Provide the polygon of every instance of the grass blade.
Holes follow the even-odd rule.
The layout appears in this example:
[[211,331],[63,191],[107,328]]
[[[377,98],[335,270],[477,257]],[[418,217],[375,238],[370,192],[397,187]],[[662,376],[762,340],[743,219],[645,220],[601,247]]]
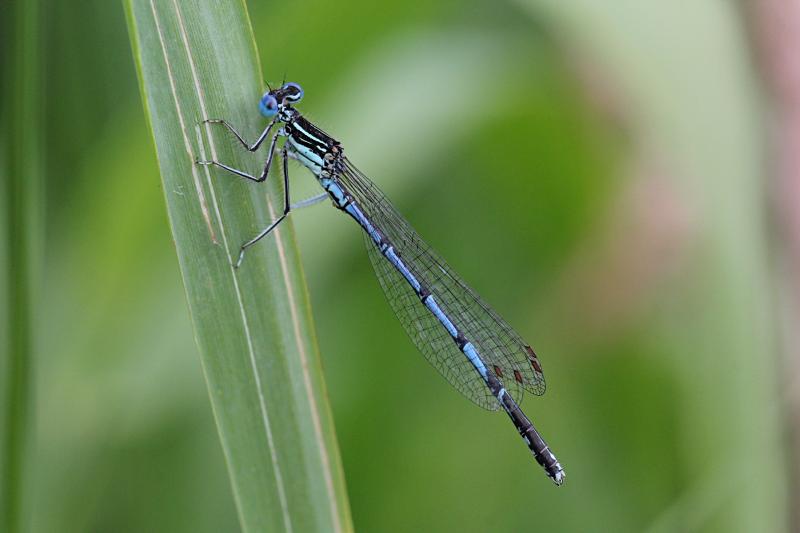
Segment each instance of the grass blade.
[[142,91],[156,145],[169,216],[197,340],[243,531],[346,531],[352,529],[342,472],[311,322],[309,305],[290,220],[265,242],[253,247],[241,269],[233,269],[239,245],[275,218],[281,207],[282,188],[277,179],[260,186],[195,165],[194,158],[206,155],[254,172],[264,161],[233,146],[222,132],[197,123],[204,118],[225,117],[253,139],[264,126],[256,107],[262,89],[258,59],[244,3],[238,0],[126,0],[128,20]]
[[8,4],[3,11],[7,42],[7,54],[2,64],[4,72],[3,94],[2,161],[0,172],[4,179],[4,208],[6,296],[6,337],[2,376],[2,458],[0,462],[0,530],[14,533],[25,529],[26,457],[31,440],[32,358],[33,349],[32,326],[32,305],[35,277],[34,259],[39,228],[37,210],[40,179],[40,119],[41,97],[40,84],[39,1]]

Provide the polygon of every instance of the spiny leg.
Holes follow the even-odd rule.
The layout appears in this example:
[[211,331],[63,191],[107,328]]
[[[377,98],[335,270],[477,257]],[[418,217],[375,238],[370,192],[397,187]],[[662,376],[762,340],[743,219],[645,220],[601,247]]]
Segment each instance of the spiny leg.
[[273,137],[268,152],[268,156],[264,167],[260,175],[257,177],[243,171],[236,169],[225,164],[214,160],[202,160],[196,159],[195,162],[201,165],[213,165],[223,169],[236,175],[250,180],[256,182],[264,182],[268,177],[275,150],[276,144],[279,137],[281,136],[282,132],[278,131]]
[[227,128],[248,151],[252,152],[256,151],[267,137],[272,127],[276,124],[277,118],[274,118],[263,131],[255,142],[250,146],[237,131],[225,119],[207,119],[202,121],[201,123],[217,124],[221,124]]
[[286,218],[291,211],[292,207],[290,203],[289,194],[288,156],[285,146],[281,151],[284,182],[284,208],[282,214],[266,228],[252,239],[246,242],[241,246],[239,255],[235,267],[238,269],[243,260],[246,249],[253,245],[270,233]]

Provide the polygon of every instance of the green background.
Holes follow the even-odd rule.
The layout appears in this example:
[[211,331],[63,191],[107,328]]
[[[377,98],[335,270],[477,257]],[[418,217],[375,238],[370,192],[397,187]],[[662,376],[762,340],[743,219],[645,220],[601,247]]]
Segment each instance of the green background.
[[[774,258],[779,239],[770,233],[766,193],[770,153],[764,125],[766,104],[743,15],[726,2],[671,3],[526,0],[499,2],[468,0],[415,3],[318,2],[249,2],[250,12],[267,82],[299,81],[307,92],[301,112],[343,142],[350,158],[380,186],[431,245],[538,351],[548,380],[548,393],[522,404],[567,469],[567,483],[557,489],[545,478],[503,414],[483,412],[459,396],[421,357],[396,321],[374,278],[357,225],[325,204],[293,214],[309,288],[355,527],[362,531],[773,531],[788,528],[785,435]],[[45,284],[37,293],[33,468],[28,511],[34,531],[229,531],[239,526],[195,346],[166,216],[153,145],[143,111],[121,4],[95,0],[81,4],[54,1],[45,12],[44,204],[46,239],[42,264]],[[310,173],[293,166],[295,199],[317,192]],[[258,102],[241,102],[255,114]]]

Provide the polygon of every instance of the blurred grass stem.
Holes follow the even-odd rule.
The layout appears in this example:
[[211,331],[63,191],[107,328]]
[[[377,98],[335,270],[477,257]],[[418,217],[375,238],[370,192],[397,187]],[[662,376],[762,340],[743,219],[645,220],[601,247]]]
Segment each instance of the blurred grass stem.
[[[800,401],[796,385],[800,376],[800,334],[797,325],[800,320],[800,150],[800,72],[797,68],[797,51],[800,46],[800,5],[772,0],[760,0],[751,4],[745,14],[751,14],[753,36],[770,97],[767,101],[771,106],[770,124],[771,142],[769,186],[777,213],[775,223],[778,227],[779,245],[774,248],[777,254],[776,291],[779,302],[782,347],[785,354],[783,363],[786,369],[783,383],[787,400],[786,425],[789,429],[791,444],[788,448],[792,469],[789,473],[790,489],[790,501],[795,502],[800,491],[800,463],[798,459],[798,445],[800,441]],[[796,532],[800,526],[800,508],[793,504],[790,508],[790,528]]]
[[0,530],[11,533],[25,529],[24,502],[27,452],[31,438],[32,360],[32,290],[35,277],[32,267],[32,253],[35,249],[36,214],[35,201],[38,195],[40,149],[39,134],[41,93],[40,89],[39,2],[35,0],[8,3],[3,10],[6,51],[3,66],[3,166],[5,214],[4,226],[5,236],[6,332],[3,383],[3,419],[2,466],[0,472],[0,504],[2,511]]

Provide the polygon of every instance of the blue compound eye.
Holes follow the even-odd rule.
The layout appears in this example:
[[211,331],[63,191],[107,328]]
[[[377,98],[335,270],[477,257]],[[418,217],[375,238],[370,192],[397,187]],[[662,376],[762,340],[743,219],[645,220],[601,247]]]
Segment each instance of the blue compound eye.
[[303,90],[299,84],[292,82],[290,82],[283,85],[280,91],[284,94],[284,98],[290,102],[299,102],[303,98],[304,94]]
[[273,117],[277,114],[278,108],[278,103],[275,97],[271,93],[266,93],[260,101],[259,105],[259,109],[263,116],[269,118]]

